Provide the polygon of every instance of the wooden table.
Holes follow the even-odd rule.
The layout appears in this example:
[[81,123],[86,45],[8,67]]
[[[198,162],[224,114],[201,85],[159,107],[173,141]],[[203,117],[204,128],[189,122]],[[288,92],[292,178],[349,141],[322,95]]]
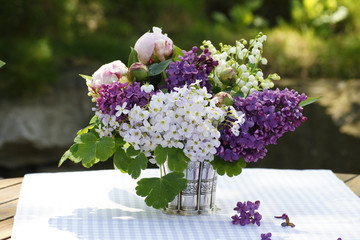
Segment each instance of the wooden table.
[[[13,223],[20,191],[23,178],[12,178],[10,179],[4,179],[0,180],[0,240],[11,239],[11,234]],[[344,182],[356,195],[360,197],[360,174],[343,174],[339,173],[335,175]]]

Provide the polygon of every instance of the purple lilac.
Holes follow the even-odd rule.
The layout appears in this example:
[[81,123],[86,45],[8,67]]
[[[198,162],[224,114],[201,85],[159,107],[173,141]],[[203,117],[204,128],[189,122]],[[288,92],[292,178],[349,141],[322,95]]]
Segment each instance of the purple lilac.
[[266,155],[267,151],[265,147],[270,144],[276,144],[277,139],[285,133],[289,131],[294,131],[296,127],[300,126],[302,122],[306,121],[306,117],[302,115],[303,108],[298,105],[308,97],[304,94],[299,94],[294,90],[285,89],[281,91],[279,89],[273,90],[266,89],[262,92],[255,92],[246,98],[234,97],[234,108],[245,113],[245,122],[240,128],[240,132],[239,136],[235,136],[228,125],[220,127],[220,131],[221,135],[220,140],[221,144],[217,150],[217,155],[227,161],[233,162],[243,157],[246,162],[255,162]]
[[255,203],[248,201],[243,203],[239,201],[234,209],[238,213],[231,217],[233,219],[232,222],[234,224],[239,224],[242,226],[244,226],[251,223],[260,226],[260,220],[262,219],[262,215],[256,211],[259,207],[260,205],[260,201],[256,201]]
[[[149,101],[154,92],[147,93],[143,91],[141,91],[141,87],[139,82],[135,82],[129,85],[126,83],[115,82],[115,83],[108,85],[103,85],[99,91],[99,98],[97,98],[97,105],[100,111],[104,114],[115,115],[117,111],[115,109],[118,105],[122,106],[125,101],[127,104],[126,109],[130,110],[135,104],[141,107],[145,106]],[[122,114],[120,117],[117,117],[117,120],[121,120],[123,116]]]
[[211,52],[208,51],[208,49],[204,49],[203,53],[199,56],[197,55],[198,49],[197,47],[193,47],[191,51],[184,51],[184,57],[179,57],[180,61],[172,62],[169,65],[169,67],[166,71],[168,77],[165,81],[166,87],[169,91],[176,87],[181,87],[186,84],[188,85],[195,82],[196,80],[200,80],[200,87],[206,87],[208,92],[212,92],[212,86],[209,81],[208,76],[211,72],[218,64],[211,56]]
[[263,232],[261,235],[261,240],[271,240],[270,236],[271,237],[272,236],[271,232],[264,234]]

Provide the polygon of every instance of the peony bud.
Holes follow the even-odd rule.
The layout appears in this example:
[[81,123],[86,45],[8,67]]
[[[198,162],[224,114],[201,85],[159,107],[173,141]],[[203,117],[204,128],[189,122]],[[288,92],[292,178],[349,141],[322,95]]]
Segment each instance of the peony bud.
[[225,92],[220,92],[215,95],[215,97],[219,98],[218,99],[218,103],[216,104],[220,107],[222,105],[228,106],[232,106],[233,104],[233,99],[231,95],[229,93]]
[[147,65],[156,62],[163,61],[171,57],[173,53],[173,44],[172,39],[168,38],[166,34],[162,34],[162,30],[157,27],[153,27],[153,33],[149,32],[145,33],[144,35],[139,38],[135,44],[134,48],[138,54],[138,58],[140,62]]
[[149,70],[147,66],[144,64],[140,62],[135,62],[137,63],[133,63],[130,68],[129,71],[130,80],[133,81],[141,81],[139,82],[145,81],[149,74]]
[[227,86],[233,86],[235,84],[236,80],[236,74],[235,70],[231,67],[227,67],[220,73],[219,78],[222,83]]

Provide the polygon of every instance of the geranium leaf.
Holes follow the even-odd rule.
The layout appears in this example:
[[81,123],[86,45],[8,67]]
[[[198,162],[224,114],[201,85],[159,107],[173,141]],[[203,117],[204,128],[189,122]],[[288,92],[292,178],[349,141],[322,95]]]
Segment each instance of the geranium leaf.
[[128,65],[129,69],[130,67],[133,63],[140,61],[138,59],[138,55],[135,49],[131,47],[131,49],[128,59]]
[[120,170],[123,172],[128,172],[128,167],[130,163],[132,160],[125,152],[125,150],[121,148],[118,148],[115,153],[113,159],[114,166],[115,168]]
[[144,178],[138,181],[138,185],[136,188],[136,192],[138,196],[146,197],[145,201],[148,206],[153,207],[157,209],[165,208],[168,202],[170,202],[182,191],[187,188],[187,181],[184,177],[183,173],[176,172],[172,172],[160,178]]
[[96,124],[92,124],[82,129],[77,132],[77,135],[81,135],[86,133],[90,130],[95,127]]
[[90,124],[94,124],[100,122],[98,120],[98,116],[96,115],[94,115],[91,119],[89,123]]
[[184,153],[182,149],[176,148],[163,148],[160,146],[161,147],[157,147],[158,151],[158,156],[160,156],[160,162],[164,162],[164,157],[168,162],[168,166],[171,171],[183,172],[187,167],[190,160]]
[[299,106],[303,107],[310,104],[316,102],[319,98],[320,100],[321,96],[319,97],[309,97],[305,100],[300,102],[299,105]]
[[128,173],[132,178],[136,179],[140,176],[141,172],[141,170],[145,170],[147,167],[148,160],[144,153],[141,153],[129,162],[128,169]]
[[226,161],[223,159],[217,156],[215,156],[213,161],[211,161],[211,164],[220,176],[224,175],[225,173],[230,177],[239,175],[242,171],[242,168],[246,167],[246,162],[241,157],[238,161],[232,162]]
[[167,154],[165,152],[164,148],[160,145],[159,145],[155,148],[154,153],[156,162],[160,165],[164,164],[167,158]]
[[135,150],[133,146],[129,146],[126,150],[126,154],[129,156],[137,156],[140,152],[140,150]]
[[150,65],[149,68],[149,76],[154,76],[159,74],[163,72],[169,65],[172,60],[173,59],[169,59],[164,61],[163,61],[159,63],[155,63]]
[[71,151],[74,157],[78,159],[81,159],[82,163],[85,167],[90,167],[94,164],[100,161],[106,161],[109,157],[113,155],[114,151],[115,144],[114,140],[110,137],[106,137],[98,138],[95,134],[88,132],[90,133],[85,133],[77,136],[74,140],[78,145],[76,150]]

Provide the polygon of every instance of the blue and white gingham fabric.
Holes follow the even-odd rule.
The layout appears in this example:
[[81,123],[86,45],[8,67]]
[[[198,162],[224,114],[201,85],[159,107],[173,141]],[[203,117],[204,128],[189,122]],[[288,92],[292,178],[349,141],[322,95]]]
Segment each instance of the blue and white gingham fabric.
[[[114,170],[56,173],[28,174],[24,178],[13,227],[12,240],[55,240],[92,239],[108,240],[121,239],[167,239],[225,239],[261,240],[260,234],[271,232],[273,240],[305,240],[309,239],[320,240],[335,240],[340,237],[344,240],[360,240],[360,199],[340,180],[330,170],[287,170],[265,169],[245,169],[240,176],[232,178],[218,176],[216,206],[221,209],[212,215],[186,216],[168,215],[146,206],[143,200],[135,194],[136,181],[127,175]],[[235,214],[234,208],[237,201],[261,201],[259,211],[262,215],[261,226],[253,225],[241,226],[231,224],[231,216]],[[279,216],[284,213],[288,214],[295,227],[281,227],[282,219],[275,219],[274,216]],[[159,173],[157,169],[143,171],[142,177],[157,176]]]

